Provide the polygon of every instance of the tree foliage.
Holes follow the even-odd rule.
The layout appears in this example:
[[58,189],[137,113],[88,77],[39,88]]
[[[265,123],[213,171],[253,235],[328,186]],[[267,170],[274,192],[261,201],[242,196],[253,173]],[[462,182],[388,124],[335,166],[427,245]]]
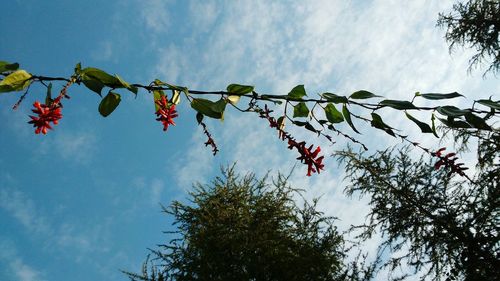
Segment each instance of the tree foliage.
[[173,217],[176,230],[172,232],[175,237],[169,242],[152,251],[154,257],[150,263],[146,262],[141,274],[127,273],[132,280],[297,280],[338,280],[345,271],[343,267],[343,240],[333,224],[334,219],[323,215],[316,207],[317,200],[300,206],[292,199],[301,192],[290,187],[285,178],[281,176],[270,185],[266,183],[266,178],[258,179],[253,175],[238,176],[232,167],[223,171],[223,176],[215,179],[211,184],[205,185],[198,184],[190,194],[190,204],[175,201],[164,211]]
[[470,60],[470,69],[479,64],[485,61],[490,61],[490,65],[487,71],[492,71],[496,73],[500,70],[500,42],[499,38],[500,28],[500,1],[496,0],[469,0],[464,3],[460,2],[453,5],[453,11],[447,14],[439,13],[438,26],[447,28],[445,38],[450,44],[450,49],[453,49],[456,45],[460,45],[474,48],[477,52]]
[[[379,256],[392,252],[392,257],[381,266],[392,271],[405,264],[433,280],[493,280],[500,275],[500,240],[498,235],[500,231],[500,133],[494,132],[479,136],[477,172],[471,180],[457,180],[452,171],[455,168],[447,163],[435,164],[427,162],[422,158],[416,161],[411,158],[408,148],[396,151],[390,149],[368,156],[348,150],[338,152],[337,156],[346,164],[347,177],[351,183],[346,189],[348,195],[358,194],[370,196],[370,214],[366,224],[355,228],[361,240],[366,240],[379,231],[384,236],[384,242],[379,248]],[[462,136],[471,135],[466,132],[461,132]]]

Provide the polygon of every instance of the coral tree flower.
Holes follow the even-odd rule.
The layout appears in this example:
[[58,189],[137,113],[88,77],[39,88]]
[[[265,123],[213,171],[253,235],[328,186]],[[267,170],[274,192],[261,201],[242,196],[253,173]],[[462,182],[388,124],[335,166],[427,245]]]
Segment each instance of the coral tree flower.
[[177,111],[175,109],[175,104],[173,104],[169,105],[167,99],[163,95],[160,99],[155,102],[158,106],[158,110],[154,113],[156,114],[158,118],[156,118],[157,121],[161,121],[164,127],[163,130],[166,131],[170,125],[175,125],[173,118],[177,117],[178,115]]
[[59,121],[62,117],[60,99],[62,97],[57,97],[50,105],[42,104],[36,100],[33,105],[35,109],[31,111],[39,116],[34,116],[30,115],[31,121],[27,122],[31,124],[36,128],[35,131],[36,134],[43,133],[41,134],[46,134],[48,130],[53,128],[50,126],[51,121],[54,125],[58,124],[58,119]]

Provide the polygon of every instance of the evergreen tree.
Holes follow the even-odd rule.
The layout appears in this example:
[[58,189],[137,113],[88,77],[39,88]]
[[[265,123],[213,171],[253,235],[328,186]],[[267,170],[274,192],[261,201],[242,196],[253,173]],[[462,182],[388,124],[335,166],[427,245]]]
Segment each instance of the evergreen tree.
[[470,59],[470,69],[484,61],[492,60],[488,69],[496,73],[500,68],[500,44],[499,40],[500,24],[500,0],[469,0],[465,3],[459,2],[453,5],[453,12],[447,14],[439,13],[438,26],[447,28],[445,38],[450,44],[450,50],[456,45],[460,45],[476,49],[477,53]]
[[266,178],[258,180],[254,175],[238,176],[232,168],[223,171],[223,177],[218,177],[209,185],[196,185],[194,190],[190,194],[190,205],[176,201],[163,211],[173,216],[176,229],[173,234],[177,236],[168,243],[151,252],[155,258],[145,263],[142,274],[127,273],[132,280],[323,280],[339,280],[345,273],[342,262],[344,257],[343,241],[333,224],[333,218],[324,216],[316,208],[316,200],[301,207],[296,204],[292,197],[301,193],[298,190],[291,188],[284,177],[280,177],[270,185],[266,183]]

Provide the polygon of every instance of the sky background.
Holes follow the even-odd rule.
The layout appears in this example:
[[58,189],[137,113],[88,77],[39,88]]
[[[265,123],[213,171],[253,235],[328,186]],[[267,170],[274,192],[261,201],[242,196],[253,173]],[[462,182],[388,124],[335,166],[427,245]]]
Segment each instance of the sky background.
[[[304,84],[310,96],[327,91],[347,96],[356,90],[365,89],[392,99],[411,99],[415,92],[459,92],[467,97],[450,102],[470,106],[472,100],[498,94],[498,81],[491,75],[482,78],[483,70],[466,73],[471,51],[458,49],[451,55],[443,38],[444,31],[435,27],[438,12],[450,10],[454,1],[395,0],[365,1],[132,1],[65,1],[7,0],[2,2],[0,60],[20,63],[22,68],[34,74],[70,77],[76,62],[118,74],[129,82],[147,84],[156,78],[167,82],[201,90],[224,90],[229,83],[253,84],[260,93],[285,94],[296,85]],[[311,134],[291,129],[296,137],[321,146],[326,156],[326,172],[307,178],[305,166],[301,165],[265,121],[250,114],[241,114],[228,108],[224,123],[208,119],[207,124],[221,151],[215,158],[203,144],[205,138],[188,103],[184,100],[178,107],[177,125],[164,132],[155,118],[151,94],[143,91],[136,97],[122,90],[122,103],[112,115],[104,119],[96,112],[101,97],[81,86],[69,88],[70,100],[64,100],[63,120],[45,136],[35,134],[28,122],[32,103],[45,97],[44,88],[33,87],[18,111],[11,110],[21,93],[8,93],[0,95],[0,275],[0,280],[126,280],[120,269],[137,271],[146,257],[147,249],[166,241],[165,230],[171,230],[171,218],[161,213],[160,204],[168,205],[172,200],[185,200],[193,182],[207,182],[219,173],[220,166],[237,162],[238,169],[264,175],[267,171],[288,173],[297,164],[291,178],[294,185],[306,189],[306,198],[322,196],[320,207],[327,214],[337,216],[340,229],[362,222],[367,209],[366,199],[348,198],[342,193],[345,183],[342,169],[329,154],[345,147],[346,142],[339,137],[334,147]],[[439,147],[436,139],[418,134],[418,128],[391,112],[383,112],[386,120],[432,149]],[[359,136],[373,151],[398,142],[357,123],[360,130],[367,133]],[[376,241],[366,247],[376,248]],[[345,132],[352,133],[348,127],[342,127]]]

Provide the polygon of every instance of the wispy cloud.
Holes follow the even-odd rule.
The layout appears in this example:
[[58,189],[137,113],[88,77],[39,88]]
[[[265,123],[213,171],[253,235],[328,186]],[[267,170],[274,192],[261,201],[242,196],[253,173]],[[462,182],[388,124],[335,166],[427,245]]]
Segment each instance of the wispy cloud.
[[168,9],[168,5],[170,1],[156,0],[152,0],[148,1],[140,1],[139,5],[140,9],[140,15],[142,20],[144,24],[147,29],[156,33],[166,33],[170,25],[170,20],[169,22],[170,15]]
[[42,140],[40,144],[39,154],[42,156],[49,154],[55,153],[64,159],[77,164],[88,164],[93,158],[96,147],[97,137],[92,132],[88,131],[71,132],[67,131],[57,132],[57,137]]
[[0,260],[3,264],[7,266],[8,270],[16,280],[21,281],[41,281],[46,280],[44,277],[44,272],[40,271],[25,263],[23,259],[19,255],[13,244],[7,239],[0,239]]

